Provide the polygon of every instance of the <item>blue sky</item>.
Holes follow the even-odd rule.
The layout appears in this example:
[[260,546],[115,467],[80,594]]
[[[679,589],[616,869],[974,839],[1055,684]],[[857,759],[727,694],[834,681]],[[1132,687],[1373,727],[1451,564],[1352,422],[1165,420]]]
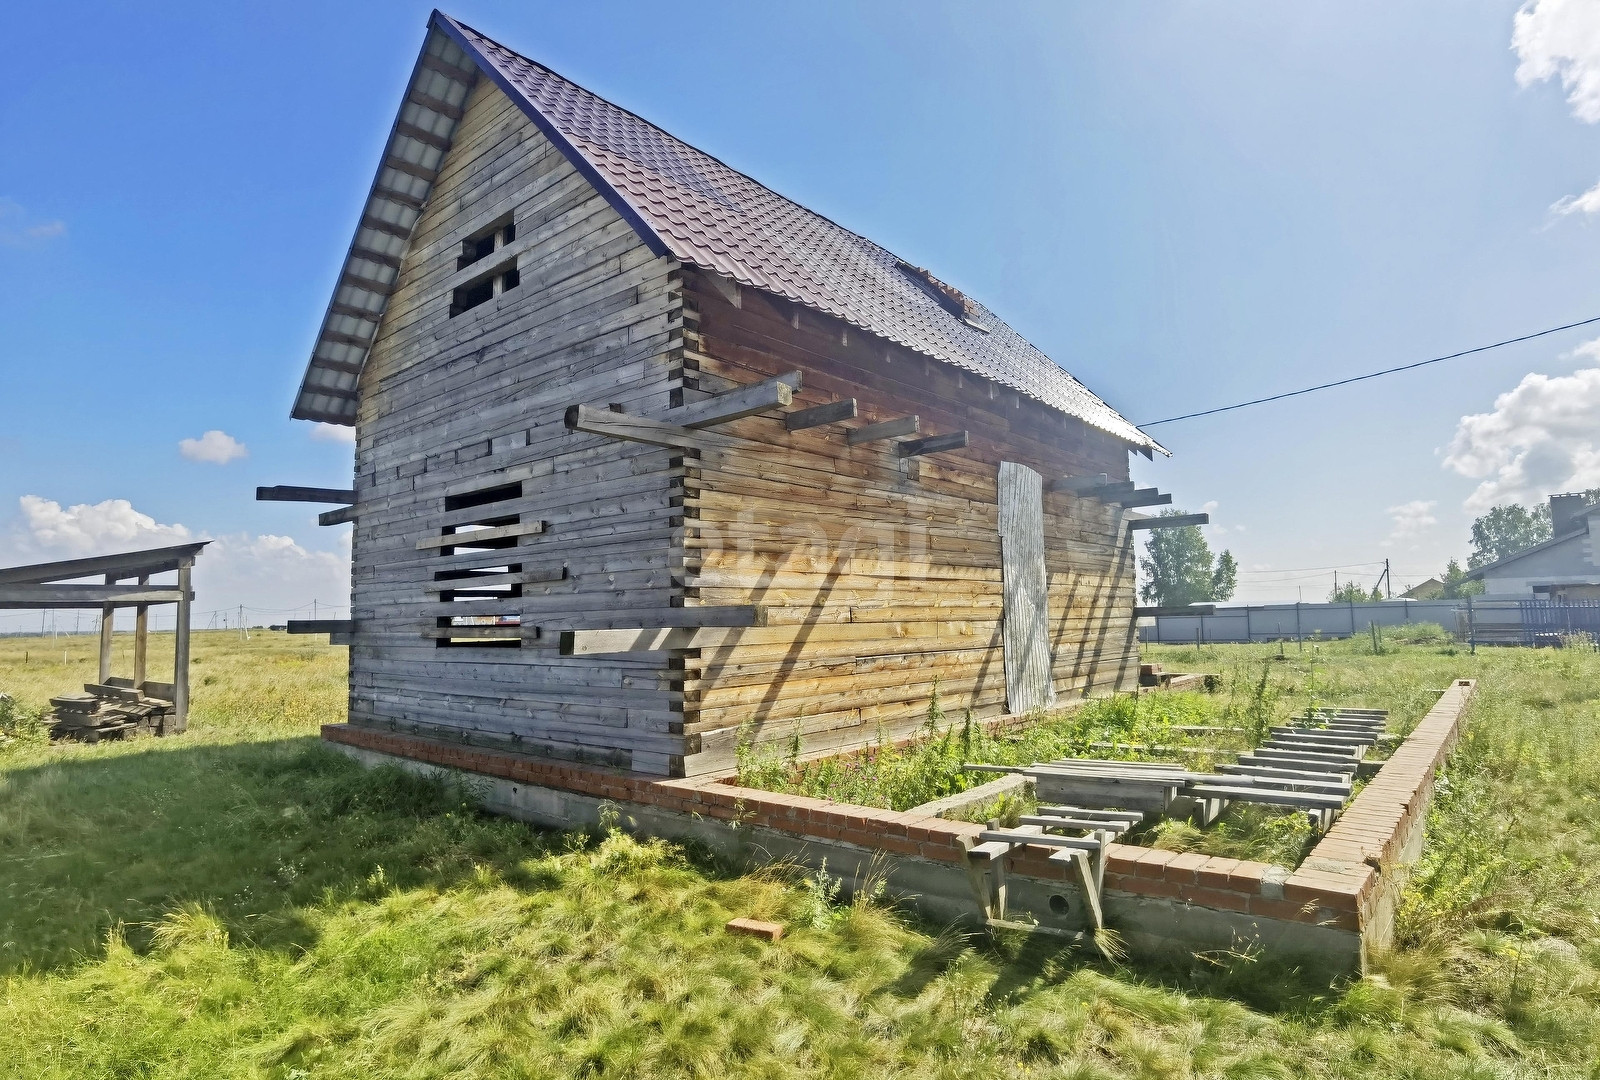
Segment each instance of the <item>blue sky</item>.
[[[1599,192],[1600,81],[1600,4],[1567,0],[1393,3],[686,4],[470,2],[450,13],[976,295],[1136,423],[1407,362],[1600,313]],[[0,84],[0,564],[183,535],[219,537],[200,606],[276,609],[344,603],[344,528],[318,530],[312,507],[252,502],[257,483],[347,484],[351,448],[287,417],[291,399],[423,32],[430,4],[53,4],[14,10]],[[1464,553],[1474,507],[1600,482],[1600,352],[1575,333],[1287,403],[1151,429],[1175,455],[1136,468],[1190,509],[1213,503],[1213,542],[1240,557],[1246,598],[1321,597],[1336,565],[1369,582],[1386,556],[1403,584]]]

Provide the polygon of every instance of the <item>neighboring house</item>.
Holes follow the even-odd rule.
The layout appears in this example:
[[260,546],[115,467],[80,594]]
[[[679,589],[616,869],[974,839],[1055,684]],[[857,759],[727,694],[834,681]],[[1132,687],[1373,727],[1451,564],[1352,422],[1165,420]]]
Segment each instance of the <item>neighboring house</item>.
[[1597,559],[1596,538],[1600,531],[1600,504],[1590,505],[1582,493],[1550,495],[1552,539],[1468,572],[1465,577],[1484,581],[1486,599],[1534,598],[1562,602],[1600,600],[1600,563]]
[[[990,717],[1136,684],[1133,545],[1127,508],[1165,500],[1126,482],[1129,452],[1166,452],[987,309],[944,282],[436,11],[293,409],[294,417],[356,427],[354,505],[323,516],[354,521],[351,622],[328,628],[350,644],[350,723],[520,752],[678,776],[732,766],[739,744],[799,740],[803,752],[857,747],[916,731],[936,691],[947,718]],[[666,83],[694,98],[693,78]]]
[[1445,583],[1438,578],[1430,578],[1414,586],[1402,593],[1402,599],[1417,600],[1431,600],[1440,598],[1445,590]]

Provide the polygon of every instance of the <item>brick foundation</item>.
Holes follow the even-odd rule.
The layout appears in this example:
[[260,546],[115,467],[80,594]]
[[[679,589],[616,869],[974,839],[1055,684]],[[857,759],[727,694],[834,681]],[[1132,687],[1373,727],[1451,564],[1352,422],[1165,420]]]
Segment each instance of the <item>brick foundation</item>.
[[[1460,719],[1475,691],[1475,682],[1463,679],[1447,690],[1299,867],[1292,871],[1261,863],[1115,844],[1108,849],[1105,902],[1110,915],[1121,902],[1157,901],[1186,909],[1201,908],[1229,916],[1240,937],[1271,936],[1294,941],[1293,925],[1358,935],[1360,953],[1388,945],[1405,866],[1418,852],[1435,775],[1457,739]],[[639,807],[699,821],[731,822],[833,847],[840,845],[961,868],[982,826],[916,813],[903,813],[736,786],[726,777],[659,779],[577,764],[567,764],[349,725],[324,726],[324,740],[359,750],[619,804],[624,812]],[[1051,889],[1067,882],[1067,870],[1034,847],[1010,855],[1007,872]]]

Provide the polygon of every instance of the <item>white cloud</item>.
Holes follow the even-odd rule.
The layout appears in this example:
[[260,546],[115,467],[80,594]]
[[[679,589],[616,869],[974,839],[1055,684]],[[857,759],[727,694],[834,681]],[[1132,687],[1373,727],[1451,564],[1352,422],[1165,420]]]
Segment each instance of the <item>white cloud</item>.
[[128,500],[114,499],[94,504],[80,504],[64,509],[59,503],[34,495],[23,495],[20,500],[22,515],[23,536],[16,546],[39,551],[38,560],[71,558],[187,543],[194,538],[183,525],[161,525],[148,515],[136,511]]
[[1600,213],[1600,182],[1580,195],[1566,196],[1550,206],[1552,212],[1563,216],[1578,213],[1587,215]]
[[355,444],[356,438],[354,427],[318,422],[311,430],[311,438],[315,441]]
[[1433,511],[1438,503],[1433,500],[1413,500],[1386,509],[1392,520],[1392,530],[1385,542],[1389,544],[1408,544],[1413,551],[1419,547],[1418,541],[1438,523]]
[[180,454],[187,460],[224,465],[233,460],[247,456],[248,452],[244,444],[222,431],[213,429],[205,432],[199,439],[186,438],[179,441]]
[[[1497,397],[1492,411],[1462,417],[1443,459],[1444,466],[1481,482],[1464,504],[1474,514],[1508,501],[1535,505],[1551,492],[1600,486],[1600,367],[1589,367],[1558,378],[1531,372],[1512,390]],[[1600,342],[1590,342],[1576,351],[1581,355],[1594,356]]]
[[[350,579],[347,530],[343,536],[344,550],[334,552],[309,550],[287,535],[237,533],[215,537],[181,524],[164,524],[135,509],[128,500],[118,499],[63,508],[59,503],[33,494],[20,498],[21,515],[8,531],[0,532],[0,565],[50,561],[211,540],[197,560],[194,575],[197,612],[235,611],[242,604],[251,623],[277,623],[288,619],[290,610],[319,600],[321,610],[335,616],[347,610]],[[164,614],[158,625],[170,626]]]
[[1522,87],[1557,77],[1567,94],[1567,100],[1575,117],[1587,123],[1600,123],[1600,5],[1591,0],[1530,0],[1514,16],[1512,47],[1520,61],[1514,77]]
[[24,247],[36,245],[66,234],[66,224],[59,220],[36,220],[19,204],[11,199],[0,196],[0,246],[11,247]]

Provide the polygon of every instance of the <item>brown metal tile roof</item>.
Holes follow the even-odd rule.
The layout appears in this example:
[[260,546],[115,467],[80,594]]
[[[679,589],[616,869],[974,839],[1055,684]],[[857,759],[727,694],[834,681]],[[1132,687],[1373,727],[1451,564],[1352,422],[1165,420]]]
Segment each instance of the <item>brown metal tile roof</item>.
[[1162,448],[979,303],[923,279],[889,251],[782,196],[653,125],[437,11],[431,26],[449,36],[574,162],[657,251],[842,320],[865,331],[1016,390],[1148,452]]

